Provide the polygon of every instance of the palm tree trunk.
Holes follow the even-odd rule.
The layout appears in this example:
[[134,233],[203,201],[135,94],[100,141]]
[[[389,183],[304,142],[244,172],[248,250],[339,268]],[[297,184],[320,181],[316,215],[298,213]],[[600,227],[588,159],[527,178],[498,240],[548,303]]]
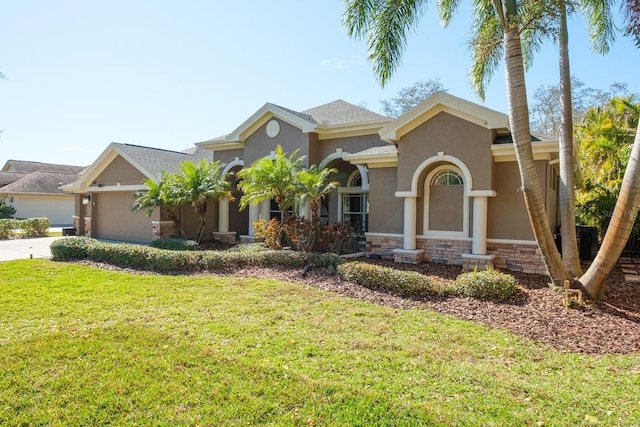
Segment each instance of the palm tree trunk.
[[557,282],[570,279],[570,275],[563,263],[555,244],[548,220],[539,180],[536,170],[532,151],[529,118],[521,43],[518,31],[505,29],[504,38],[507,96],[511,131],[519,168],[522,187],[525,203],[535,239],[538,244],[543,260],[552,279]]
[[562,250],[562,258],[566,267],[574,278],[582,274],[577,243],[575,216],[575,155],[573,139],[573,125],[571,84],[566,7],[565,2],[560,1],[560,35],[559,39],[560,53],[560,85],[561,93],[560,102],[561,106],[560,149],[559,155],[560,175],[559,195]]
[[624,176],[621,190],[616,203],[610,223],[600,248],[596,257],[585,274],[579,279],[591,298],[600,299],[604,296],[604,282],[607,275],[611,272],[624,248],[634,225],[640,203],[640,125],[637,130],[630,158]]
[[178,232],[180,237],[184,239],[186,238],[186,235],[181,225],[180,221],[175,213],[172,209],[165,208],[167,212],[167,216],[173,221],[174,225],[174,226]]

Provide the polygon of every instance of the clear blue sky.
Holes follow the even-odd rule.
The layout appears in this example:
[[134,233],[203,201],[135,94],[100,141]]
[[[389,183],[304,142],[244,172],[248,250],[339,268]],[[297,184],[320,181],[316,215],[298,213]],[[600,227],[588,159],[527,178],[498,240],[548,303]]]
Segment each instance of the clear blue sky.
[[[409,41],[401,68],[385,89],[381,89],[367,60],[366,42],[349,39],[342,25],[343,2],[338,0],[289,0],[234,2],[210,1],[42,1],[24,0],[3,2],[0,12],[0,71],[8,77],[0,83],[0,163],[13,159],[81,165],[90,165],[111,141],[178,150],[189,148],[193,143],[231,132],[267,101],[299,111],[339,99],[380,111],[380,101],[395,96],[399,90],[422,80],[438,78],[451,94],[479,102],[467,80],[471,61],[466,47],[469,19],[462,13],[446,31],[439,24],[432,6]],[[604,58],[590,52],[583,23],[575,19],[571,39],[572,73],[592,88],[607,89],[614,82],[628,83],[629,91],[640,94],[640,51],[620,35],[611,53]],[[540,86],[558,83],[557,48],[551,44],[544,46],[527,78],[529,94]],[[501,66],[492,81],[484,105],[506,113],[504,72]]]

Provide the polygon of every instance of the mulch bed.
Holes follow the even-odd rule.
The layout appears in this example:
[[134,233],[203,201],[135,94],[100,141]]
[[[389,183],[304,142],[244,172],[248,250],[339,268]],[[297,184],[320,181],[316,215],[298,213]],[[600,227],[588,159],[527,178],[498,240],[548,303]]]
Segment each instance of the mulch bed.
[[[640,352],[640,284],[626,283],[622,272],[617,266],[607,280],[606,301],[594,303],[588,302],[582,306],[568,308],[563,305],[561,294],[553,291],[548,285],[549,280],[547,276],[506,271],[515,277],[523,290],[522,295],[513,301],[502,303],[465,298],[456,298],[413,300],[369,289],[353,283],[346,282],[319,269],[313,269],[303,276],[300,270],[284,268],[250,268],[233,271],[224,275],[275,279],[304,284],[379,305],[402,309],[426,309],[461,319],[480,323],[490,327],[502,329],[560,351],[590,354],[628,354]],[[400,269],[416,271],[428,275],[453,280],[462,271],[460,266],[423,263],[418,265],[400,264],[387,260],[376,260],[361,258],[359,260]],[[104,268],[117,269],[111,266],[97,265]]]

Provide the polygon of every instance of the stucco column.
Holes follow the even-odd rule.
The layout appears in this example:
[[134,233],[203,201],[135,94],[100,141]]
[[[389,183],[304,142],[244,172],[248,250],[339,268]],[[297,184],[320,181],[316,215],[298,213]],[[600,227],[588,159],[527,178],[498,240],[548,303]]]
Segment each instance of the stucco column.
[[300,213],[302,217],[307,219],[311,219],[312,216],[311,205],[307,200],[300,208]]
[[260,205],[256,204],[250,204],[249,207],[249,217],[248,221],[249,221],[248,227],[250,236],[255,236],[255,229],[253,223],[259,221]]
[[404,222],[403,245],[403,249],[408,250],[416,250],[416,208],[417,204],[416,197],[404,197]]
[[262,220],[263,219],[268,222],[269,222],[271,213],[271,201],[269,200],[265,200],[260,203],[259,207],[259,211],[258,220]]
[[229,232],[229,200],[225,198],[219,199],[218,204],[218,232]]
[[486,254],[487,224],[487,208],[488,204],[487,202],[488,198],[485,196],[477,196],[473,198],[473,230],[472,253],[482,255]]

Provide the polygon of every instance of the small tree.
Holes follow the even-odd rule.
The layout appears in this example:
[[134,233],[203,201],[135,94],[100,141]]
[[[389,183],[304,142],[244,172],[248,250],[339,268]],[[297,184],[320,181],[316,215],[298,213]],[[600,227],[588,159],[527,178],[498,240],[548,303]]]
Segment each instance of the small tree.
[[279,208],[283,213],[283,222],[289,215],[288,210],[294,206],[297,198],[298,192],[296,173],[303,168],[304,157],[298,157],[298,149],[288,156],[283,152],[282,147],[278,144],[273,157],[264,157],[257,160],[249,167],[238,172],[238,176],[243,180],[238,185],[244,194],[240,200],[240,208],[244,209],[251,204],[257,204],[266,200],[274,199]]
[[8,219],[13,218],[16,213],[16,208],[11,205],[6,204],[4,200],[0,199],[0,219]]
[[224,199],[234,200],[231,190],[231,186],[227,179],[220,162],[216,161],[212,163],[204,159],[197,165],[192,162],[183,162],[181,168],[181,173],[167,174],[166,179],[168,198],[178,205],[190,204],[193,208],[199,217],[200,223],[194,240],[200,243],[203,237],[206,225],[207,200],[211,199],[215,200]]
[[136,199],[130,208],[136,213],[145,209],[145,215],[150,218],[156,208],[164,208],[168,216],[172,221],[181,238],[186,238],[181,222],[176,214],[175,210],[180,206],[174,198],[173,199],[167,190],[166,182],[167,176],[166,172],[162,172],[161,179],[159,183],[152,179],[147,179],[144,183],[148,190],[138,192]]

